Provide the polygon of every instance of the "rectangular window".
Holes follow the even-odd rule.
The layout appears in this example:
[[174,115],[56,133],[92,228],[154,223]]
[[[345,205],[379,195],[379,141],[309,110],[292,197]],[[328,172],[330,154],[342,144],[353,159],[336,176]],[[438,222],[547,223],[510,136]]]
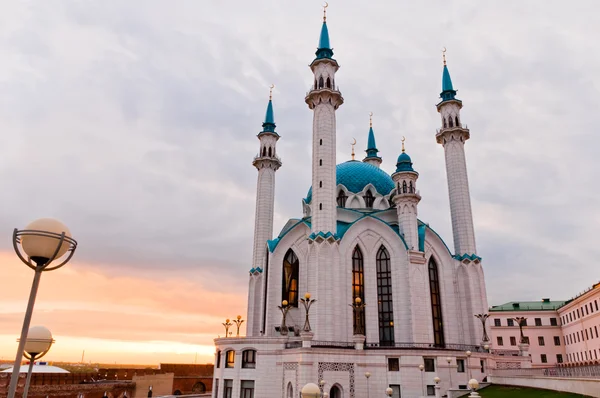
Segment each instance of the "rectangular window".
[[392,390],[392,398],[401,398],[400,392],[401,390],[401,386],[399,385],[389,385],[389,386]]
[[598,359],[597,353],[597,349],[594,349],[594,353],[595,359]]
[[254,383],[256,383],[252,380],[241,380],[241,389],[240,398],[254,398]]
[[480,369],[481,373],[485,373],[485,362],[484,360],[480,360]]
[[594,302],[595,304],[595,308],[597,312],[599,309],[598,305],[598,301],[596,300]]
[[497,336],[497,345],[499,346],[503,346],[503,337],[499,336]]
[[546,354],[541,354],[541,363],[547,363],[547,358]]
[[524,319],[522,322],[523,326],[528,326],[527,321],[527,319]]
[[464,373],[465,371],[465,359],[457,359],[457,372],[460,373]]
[[530,341],[528,336],[524,336],[524,343],[526,344],[530,344]]
[[591,327],[589,329],[589,337],[590,335],[589,339],[593,339],[594,338],[593,333],[593,331]]
[[595,335],[597,339],[599,337],[598,330],[597,326],[594,326],[595,331]]
[[560,340],[560,336],[554,336],[554,342],[555,346],[559,346],[561,345]]
[[215,395],[213,395],[217,398],[219,398],[218,392],[219,390],[219,380],[217,377],[214,382],[214,387]]
[[230,350],[226,352],[226,368],[234,368],[235,362],[235,352],[234,350]]
[[535,326],[542,326],[542,322],[541,318],[535,318]]
[[570,318],[570,322],[574,321],[573,320],[572,312],[568,314],[569,318]]
[[498,319],[494,319],[494,326],[498,327],[501,326],[501,320],[497,318]]
[[545,344],[544,337],[542,336],[538,336],[538,342],[539,346],[544,346]]
[[556,355],[557,363],[563,363],[563,358],[562,354],[558,354]]
[[510,318],[508,319],[507,320],[507,326],[514,326],[514,320]]
[[512,336],[510,338],[510,345],[512,346],[516,346],[516,337]]
[[586,305],[584,306],[586,311],[586,315],[590,315],[589,314],[588,306]]
[[427,385],[427,396],[435,396],[435,386],[433,385]]
[[399,371],[399,358],[388,358],[388,371]]
[[459,387],[458,385],[459,389],[465,390],[467,389],[467,385],[459,385]]
[[224,380],[223,393],[223,398],[232,398],[233,382],[233,380],[231,379],[226,379]]
[[578,320],[580,317],[580,312],[578,308],[576,311],[577,317]]
[[253,369],[256,367],[256,351],[254,350],[246,350],[242,352],[242,368],[246,368]]
[[435,372],[435,363],[433,358],[423,358],[424,362],[425,372]]
[[588,331],[589,330],[585,329],[585,340],[589,340]]
[[593,314],[594,310],[593,304],[591,301],[589,304],[591,314],[592,312]]
[[578,330],[576,334],[577,336],[577,341],[580,342],[581,342],[580,334]]
[[553,326],[558,326],[557,319],[558,318],[550,318],[550,325]]

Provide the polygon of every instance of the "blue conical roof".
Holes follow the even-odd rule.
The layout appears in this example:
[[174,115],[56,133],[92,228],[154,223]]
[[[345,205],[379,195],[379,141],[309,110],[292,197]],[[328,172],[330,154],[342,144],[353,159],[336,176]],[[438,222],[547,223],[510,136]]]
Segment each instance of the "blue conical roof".
[[367,153],[367,158],[373,158],[373,157],[377,158],[378,156],[378,150],[376,146],[374,134],[373,129],[374,128],[370,127],[368,135],[368,141],[366,153]]
[[448,69],[445,64],[443,69],[442,86],[442,91],[440,95],[443,101],[451,100],[455,99],[456,94],[456,90],[454,90],[451,78]]
[[274,132],[276,131],[275,130],[276,125],[274,119],[274,114],[272,100],[269,100],[266,112],[265,119],[262,125],[263,129],[263,132],[268,132],[278,134]]
[[331,59],[333,55],[333,52],[330,45],[329,35],[327,25],[325,21],[323,21],[319,42],[318,48],[316,54],[316,59],[328,58]]
[[403,151],[400,155],[397,160],[396,168],[396,172],[411,171],[415,172],[412,166],[412,162],[410,157],[407,153]]

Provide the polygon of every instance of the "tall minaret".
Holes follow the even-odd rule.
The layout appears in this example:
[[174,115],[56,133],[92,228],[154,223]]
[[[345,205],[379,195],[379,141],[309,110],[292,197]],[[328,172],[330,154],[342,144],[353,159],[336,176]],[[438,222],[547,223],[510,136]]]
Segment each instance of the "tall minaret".
[[442,128],[436,133],[436,141],[444,146],[451,213],[455,254],[459,256],[466,254],[471,255],[476,254],[476,248],[466,163],[464,148],[464,143],[471,137],[468,129],[462,127],[460,112],[463,102],[455,98],[456,92],[453,87],[447,66],[444,52],[444,62],[441,97],[442,101],[437,104],[437,109],[441,116]]
[[368,135],[368,142],[366,151],[367,155],[363,160],[363,162],[371,164],[376,167],[380,167],[382,160],[378,154],[378,150],[376,146],[374,134],[372,124],[372,118],[373,114],[371,111],[370,116],[370,127]]
[[332,58],[333,52],[330,45],[325,12],[316,57],[310,65],[314,75],[314,84],[304,100],[314,112],[313,123],[312,195],[311,209],[312,217],[312,232],[316,234],[320,232],[335,234],[337,209],[335,196],[336,184],[336,122],[335,111],[343,102],[343,98],[336,86],[335,74],[339,68],[337,61]]
[[261,297],[265,282],[262,272],[265,268],[267,249],[267,240],[272,238],[273,231],[274,203],[275,173],[282,164],[276,153],[276,144],[280,136],[276,133],[272,100],[272,90],[274,86],[272,85],[264,123],[262,125],[263,129],[257,136],[260,142],[259,153],[254,159],[253,164],[258,170],[257,191],[255,217],[254,240],[252,268],[255,272],[251,273],[251,282],[249,292],[249,299],[247,325],[247,336],[258,335],[261,327],[261,319],[263,308],[263,303],[256,302],[255,297]]
[[402,152],[398,158],[396,172],[392,174],[392,178],[396,186],[396,195],[394,195],[393,200],[396,205],[398,219],[399,231],[403,236],[409,250],[419,250],[417,211],[417,206],[421,199],[421,197],[416,188],[416,184],[418,177],[418,173],[413,169],[411,159],[405,151],[403,137],[402,142]]

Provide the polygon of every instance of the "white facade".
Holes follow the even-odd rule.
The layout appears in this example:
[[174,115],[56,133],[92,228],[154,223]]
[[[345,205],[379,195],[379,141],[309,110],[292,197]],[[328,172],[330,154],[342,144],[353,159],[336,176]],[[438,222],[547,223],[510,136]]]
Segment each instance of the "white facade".
[[[487,312],[487,300],[481,259],[476,253],[464,148],[469,131],[459,126],[449,127],[443,124],[435,138],[445,149],[456,250],[453,254],[434,230],[417,219],[417,210],[421,197],[416,189],[418,174],[412,168],[412,161],[404,151],[398,159],[396,173],[390,176],[368,157],[362,162],[352,160],[336,165],[336,109],[344,102],[334,79],[339,64],[332,58],[327,27],[324,21],[317,57],[310,65],[315,81],[305,99],[313,113],[312,189],[302,203],[303,217],[289,220],[278,236],[272,239],[273,195],[274,175],[278,160],[256,158],[255,164],[259,170],[253,266],[250,272],[247,337],[216,339],[214,398],[248,396],[264,398],[297,397],[303,385],[323,380],[331,398],[352,398],[366,396],[367,388],[377,397],[390,385],[405,398],[425,395],[435,376],[441,377],[442,395],[449,387],[465,386],[469,377],[482,379],[495,359],[482,348],[483,328],[475,315]],[[458,119],[461,103],[452,96],[438,104],[439,113]],[[310,330],[305,323],[305,309],[301,300],[307,291],[314,300],[309,312]],[[358,296],[366,306],[355,313],[352,305]],[[287,310],[285,327],[281,326],[283,310]],[[520,366],[524,358],[511,359]],[[467,349],[473,352],[471,357],[466,356]],[[368,381],[364,372],[372,373]],[[418,365],[426,365],[421,373]]]

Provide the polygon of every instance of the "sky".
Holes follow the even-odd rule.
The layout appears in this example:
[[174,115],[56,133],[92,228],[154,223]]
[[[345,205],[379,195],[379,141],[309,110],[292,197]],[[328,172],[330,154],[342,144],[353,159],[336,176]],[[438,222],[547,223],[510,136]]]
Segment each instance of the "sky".
[[[302,216],[301,200],[310,187],[312,115],[303,99],[313,79],[308,65],[314,57],[322,19],[321,1],[136,1],[48,1],[3,2],[0,6],[0,184],[0,359],[13,359],[33,274],[13,255],[11,233],[39,217],[55,217],[67,224],[80,245],[72,261],[61,269],[43,275],[32,324],[44,324],[57,340],[47,360],[79,361],[85,349],[85,361],[113,363],[212,362],[212,339],[223,333],[223,319],[245,314],[252,245],[257,171],[250,165],[260,146],[256,137],[264,117],[270,84],[275,84],[273,96],[282,166],[276,174],[275,235],[289,218]],[[366,144],[370,111],[384,170],[393,172],[403,136],[420,179],[419,215],[453,247],[443,149],[434,139],[441,122],[435,108],[441,89],[441,49],[446,46],[449,71],[464,106],[461,119],[471,130],[466,152],[478,251],[483,260],[490,305],[516,300],[568,299],[598,281],[600,214],[597,203],[600,192],[597,137],[600,120],[600,56],[596,1],[527,1],[480,2],[468,1],[380,1],[331,0],[327,15],[331,41],[340,68],[336,80],[346,100],[337,113],[337,162],[350,159],[350,144],[355,137],[360,159]]]

